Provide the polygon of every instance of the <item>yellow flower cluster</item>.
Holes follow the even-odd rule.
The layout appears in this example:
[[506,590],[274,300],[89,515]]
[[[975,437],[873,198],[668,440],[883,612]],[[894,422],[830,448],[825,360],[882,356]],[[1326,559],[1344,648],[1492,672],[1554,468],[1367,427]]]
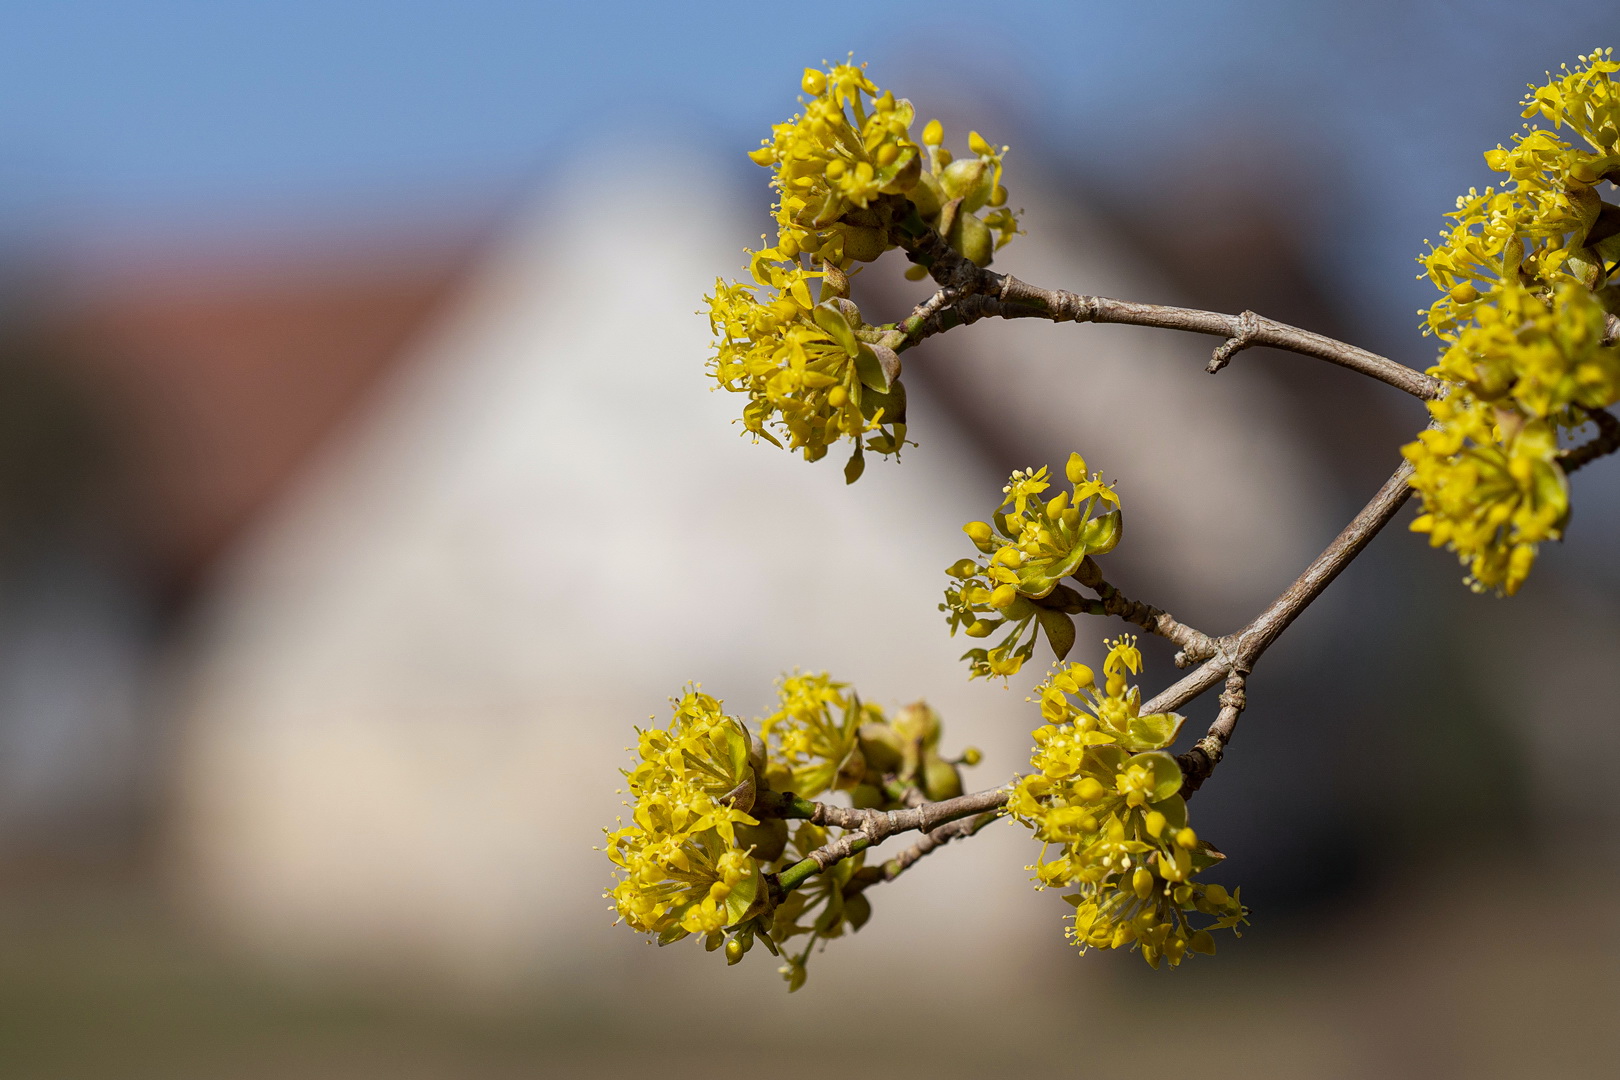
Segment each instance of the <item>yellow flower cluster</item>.
[[778,709],[762,722],[763,740],[723,710],[720,701],[691,687],[673,702],[674,716],[669,728],[640,731],[637,764],[626,772],[632,821],[608,832],[606,850],[618,871],[608,894],[622,922],[664,944],[700,934],[711,951],[724,945],[727,962],[736,964],[758,939],[775,955],[781,943],[808,934],[809,944],[781,970],[793,990],[802,982],[810,945],[860,928],[871,914],[862,890],[882,874],[864,868],[862,855],[846,859],[784,896],[774,876],[828,842],[827,830],[803,821],[791,831],[787,819],[794,796],[810,797],[832,789],[849,790],[856,805],[895,809],[913,787],[931,799],[949,798],[963,791],[957,765],[977,763],[977,750],[952,763],[939,757],[939,718],[922,702],[900,710],[893,721],[825,674],[795,674],[780,681]]
[[[1569,513],[1567,481],[1557,459],[1558,436],[1584,424],[1589,413],[1620,401],[1620,349],[1602,344],[1607,313],[1620,310],[1620,286],[1608,284],[1620,259],[1620,208],[1602,200],[1596,186],[1620,181],[1620,87],[1610,78],[1620,67],[1610,51],[1594,52],[1525,99],[1524,117],[1549,120],[1554,130],[1534,129],[1485,154],[1487,165],[1507,178],[1501,189],[1472,190],[1458,201],[1451,230],[1419,261],[1443,295],[1426,311],[1427,329],[1448,343],[1433,373],[1446,383],[1447,395],[1429,405],[1433,425],[1402,450],[1417,469],[1411,483],[1423,497],[1424,511],[1412,527],[1456,552],[1468,570],[1471,588],[1512,594],[1524,582],[1541,541],[1558,538]],[[1586,144],[1575,146],[1557,134],[1566,126]]]
[[1080,595],[1059,581],[1077,570],[1088,555],[1105,554],[1117,544],[1122,527],[1118,495],[1095,474],[1088,475],[1085,459],[1074,452],[1064,470],[1073,489],[1042,499],[1050,484],[1047,468],[1014,471],[1003,491],[1004,498],[990,522],[976,521],[963,526],[982,558],[960,560],[945,571],[959,583],[947,587],[940,609],[945,612],[953,635],[959,627],[970,637],[985,638],[1004,626],[1012,627],[996,647],[970,649],[961,659],[969,661],[973,677],[1014,675],[1032,655],[1037,634],[1031,627],[1038,624],[1060,661],[1066,656],[1075,639],[1071,615],[1080,611]]
[[937,713],[922,701],[901,708],[891,721],[879,706],[861,702],[858,696],[824,674],[788,676],[779,687],[779,710],[764,720],[763,729],[771,758],[765,774],[771,787],[811,798],[830,790],[848,790],[855,806],[889,809],[902,805],[902,793],[911,786],[933,801],[954,797],[964,791],[958,765],[978,763],[980,752],[970,747],[959,760],[946,760],[938,751],[942,727]]
[[674,703],[674,719],[669,728],[640,731],[638,764],[626,774],[633,802],[632,823],[608,834],[608,855],[624,874],[609,893],[621,918],[636,931],[655,935],[662,944],[693,934],[706,934],[715,948],[725,927],[743,922],[763,899],[759,860],[752,857],[741,829],[761,824],[748,814],[756,794],[756,765],[761,764],[744,725],[722,712],[720,702],[691,688]]
[[853,483],[864,467],[863,450],[896,455],[905,441],[905,402],[897,355],[868,328],[848,296],[848,273],[857,262],[870,262],[898,244],[897,233],[933,226],[958,250],[982,265],[1018,230],[1001,185],[1001,154],[976,133],[970,133],[971,157],[956,162],[945,148],[938,120],[925,125],[921,147],[909,137],[915,113],[911,103],[876,88],[859,65],[845,64],[805,71],[800,85],[808,98],[801,114],[773,128],[772,138],[748,156],[773,172],[777,234],[774,245],[750,254],[751,284],[718,281],[708,309],[717,352],[710,366],[721,387],[749,395],[742,419],[746,431],[781,447],[780,435],[809,461],[823,457],[832,443],[847,437],[856,444],[845,475]]
[[1099,689],[1090,668],[1072,663],[1052,674],[1036,691],[1044,725],[1035,731],[1032,771],[1014,784],[1007,813],[1029,826],[1044,846],[1034,870],[1038,887],[1075,888],[1066,899],[1076,908],[1068,935],[1080,949],[1136,947],[1155,969],[1163,959],[1177,966],[1189,952],[1215,952],[1212,930],[1239,927],[1248,915],[1238,896],[1219,885],[1194,881],[1194,875],[1224,857],[1189,827],[1180,766],[1163,748],[1173,743],[1184,719],[1175,713],[1140,715],[1139,690],[1127,684],[1127,673],[1139,674],[1142,657],[1128,634],[1112,642],[1103,667],[1105,684]]

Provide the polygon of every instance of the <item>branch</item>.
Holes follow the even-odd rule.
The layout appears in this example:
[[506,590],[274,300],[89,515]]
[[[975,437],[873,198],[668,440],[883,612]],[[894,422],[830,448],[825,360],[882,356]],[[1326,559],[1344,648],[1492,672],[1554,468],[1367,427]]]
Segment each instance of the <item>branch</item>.
[[908,831],[932,832],[941,826],[963,818],[1001,809],[1009,797],[1008,789],[998,788],[965,795],[912,808],[885,811],[840,807],[817,802],[808,818],[813,824],[851,830],[841,837],[809,853],[805,858],[781,871],[777,878],[781,891],[789,892],[836,863],[882,841],[891,835]]
[[1580,446],[1565,450],[1558,455],[1558,461],[1567,475],[1596,459],[1620,450],[1620,420],[1607,410],[1597,409],[1587,409],[1587,416],[1599,429],[1599,435]]
[[1130,600],[1105,580],[1095,562],[1088,555],[1072,577],[1083,585],[1097,592],[1099,599],[1095,608],[1088,608],[1089,613],[1116,616],[1181,646],[1175,660],[1178,668],[1213,657],[1218,650],[1215,640],[1204,633],[1182,623],[1168,613],[1149,604]]
[[1225,687],[1219,699],[1221,708],[1216,720],[1205,735],[1187,752],[1176,757],[1184,776],[1181,792],[1184,798],[1190,798],[1214,770],[1224,755],[1224,750],[1231,737],[1239,717],[1246,705],[1246,673],[1235,669],[1227,675]]
[[1002,815],[994,810],[974,816],[960,819],[935,829],[926,834],[913,845],[882,865],[880,877],[874,880],[852,882],[845,896],[863,891],[876,883],[892,881],[923,857],[954,839],[971,837],[993,822],[1001,819]]
[[1414,491],[1408,483],[1415,467],[1404,461],[1362,510],[1284,593],[1237,635],[1237,653],[1234,666],[1248,670],[1284,630],[1338,575],[1367,545],[1396,514]]
[[[1245,678],[1267,649],[1297,616],[1312,603],[1393,517],[1413,492],[1408,482],[1414,468],[1405,461],[1335,539],[1278,598],[1238,633],[1213,640],[1217,651],[1211,659],[1142,706],[1142,714],[1174,711],[1224,680],[1227,685],[1222,697],[1222,711],[1206,739],[1215,739],[1218,745],[1201,740],[1199,746],[1181,758],[1186,775],[1202,770],[1192,791],[1207,777],[1218,761],[1243,706],[1241,682],[1234,687],[1232,676]],[[1191,757],[1200,752],[1207,762]]]
[[1232,315],[1193,309],[1131,302],[1046,289],[979,267],[952,250],[935,230],[925,227],[900,237],[909,259],[928,268],[941,290],[894,329],[886,343],[898,353],[932,335],[988,317],[1014,318],[1037,317],[1059,322],[1117,323],[1158,327],[1219,336],[1226,340],[1216,350],[1207,370],[1217,371],[1242,347],[1266,346],[1320,359],[1363,373],[1423,400],[1433,400],[1443,393],[1443,384],[1435,378],[1368,350],[1248,312]]

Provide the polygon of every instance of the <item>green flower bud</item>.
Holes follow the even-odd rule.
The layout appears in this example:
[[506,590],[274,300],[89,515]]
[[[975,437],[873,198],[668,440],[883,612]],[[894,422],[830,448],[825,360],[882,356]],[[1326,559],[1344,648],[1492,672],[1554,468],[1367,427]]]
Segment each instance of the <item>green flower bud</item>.
[[935,752],[927,752],[923,762],[923,792],[932,802],[957,797],[963,793],[963,785],[960,773],[956,766],[946,761]]
[[858,732],[860,748],[871,770],[881,774],[895,773],[900,769],[903,755],[903,739],[890,725],[881,723],[867,723],[861,725]]
[[906,194],[915,207],[919,216],[930,222],[938,216],[944,204],[948,199],[944,197],[936,179],[930,174],[920,174],[917,182]]
[[789,837],[789,829],[786,820],[776,817],[761,819],[758,825],[737,824],[735,828],[739,846],[752,849],[752,857],[764,862],[771,862],[781,857]]
[[883,790],[875,784],[867,783],[860,783],[850,789],[852,805],[858,809],[874,809],[881,808],[886,801]]
[[990,230],[980,218],[964,210],[958,212],[947,237],[950,246],[975,264],[982,267],[990,265],[994,250],[994,241]]
[[918,701],[900,709],[892,722],[892,728],[903,742],[915,742],[926,750],[933,749],[939,741],[941,726],[938,714],[924,702]]

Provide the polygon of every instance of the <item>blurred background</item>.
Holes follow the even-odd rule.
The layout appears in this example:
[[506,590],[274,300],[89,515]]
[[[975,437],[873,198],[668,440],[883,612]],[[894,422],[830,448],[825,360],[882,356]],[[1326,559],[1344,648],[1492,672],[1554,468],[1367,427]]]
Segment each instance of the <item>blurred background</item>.
[[[459,1077],[816,1074],[843,1068],[928,1077],[1167,1070],[1242,1077],[1614,1076],[1620,949],[1614,910],[1620,823],[1605,764],[1620,758],[1620,467],[1604,461],[1576,476],[1572,527],[1511,602],[1469,595],[1454,560],[1393,525],[1264,659],[1232,750],[1195,810],[1255,914],[1250,932],[1172,973],[1065,945],[1060,900],[1027,885],[1028,835],[1001,825],[875,893],[872,922],[814,959],[808,987],[791,997],[762,952],[731,971],[692,944],[656,951],[610,921],[600,832],[620,810],[614,780],[638,725],[692,678],[745,717],[764,714],[781,671],[827,668],[888,708],[925,696],[945,714],[948,744],[984,747],[973,788],[998,783],[1027,761],[1032,670],[1005,687],[968,683],[934,606],[965,521],[983,516],[1007,471],[1081,453],[1119,485],[1130,529],[1107,567],[1116,585],[1214,633],[1233,629],[1282,589],[1388,475],[1424,413],[1397,392],[1327,365],[1255,349],[1213,380],[1201,370],[1213,342],[1135,328],[980,323],[907,354],[914,448],[845,489],[837,453],[814,467],[736,435],[737,401],[706,389],[703,296],[768,226],[765,175],[742,155],[794,110],[800,68],[853,53],[963,147],[969,127],[1012,146],[1006,181],[1027,228],[996,267],[1055,288],[1264,314],[1354,341],[1421,368],[1435,353],[1415,327],[1431,292],[1412,261],[1461,190],[1488,182],[1480,153],[1515,132],[1523,84],[1620,36],[1612,3],[961,3],[667,4],[96,2],[0,4],[0,1072],[9,1077]],[[894,317],[923,294],[886,259],[856,282],[868,317]],[[1082,622],[1077,657],[1095,661],[1122,623]],[[1148,691],[1171,682],[1170,650],[1148,642]]]

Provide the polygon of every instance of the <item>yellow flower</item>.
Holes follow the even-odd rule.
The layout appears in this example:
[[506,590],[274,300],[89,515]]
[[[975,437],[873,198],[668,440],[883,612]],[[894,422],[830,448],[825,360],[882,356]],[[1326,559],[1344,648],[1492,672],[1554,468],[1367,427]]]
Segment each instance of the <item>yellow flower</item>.
[[1079,611],[1080,595],[1059,582],[1076,571],[1088,555],[1105,554],[1117,544],[1121,527],[1118,495],[1095,474],[1088,475],[1084,458],[1072,453],[1065,472],[1073,488],[1044,500],[1041,495],[1051,487],[1047,467],[1015,471],[1002,491],[1004,498],[990,522],[972,522],[963,528],[985,560],[961,559],[946,571],[957,583],[947,588],[941,610],[946,612],[952,635],[960,628],[972,638],[986,637],[1004,625],[1013,627],[995,647],[965,652],[973,677],[1014,675],[1033,654],[1037,624],[1061,660],[1075,638],[1070,615]]
[[[1601,345],[1614,287],[1607,284],[1620,257],[1620,209],[1604,203],[1593,187],[1601,179],[1620,180],[1620,94],[1610,76],[1620,68],[1609,51],[1597,51],[1526,97],[1523,116],[1550,120],[1554,130],[1532,129],[1484,155],[1488,166],[1506,177],[1501,188],[1472,189],[1458,200],[1450,232],[1420,260],[1442,295],[1426,312],[1426,329],[1448,343],[1432,373],[1445,381],[1446,395],[1429,404],[1432,425],[1402,451],[1416,468],[1411,484],[1423,496],[1423,512],[1411,526],[1454,552],[1467,568],[1470,588],[1513,594],[1526,579],[1541,541],[1559,538],[1569,513],[1568,484],[1557,458],[1559,436],[1583,425],[1589,412],[1620,401],[1620,349]],[[1567,128],[1587,145],[1580,149],[1559,136]]]
[[778,710],[763,721],[763,728],[773,759],[788,768],[791,778],[786,789],[809,799],[837,786],[841,772],[856,752],[860,726],[864,722],[884,723],[882,709],[862,703],[854,692],[846,692],[848,684],[833,682],[825,672],[817,674],[797,674],[780,681]]
[[1223,857],[1188,826],[1180,767],[1163,749],[1174,741],[1184,719],[1177,714],[1139,716],[1139,692],[1124,676],[1139,671],[1142,661],[1132,636],[1113,640],[1104,663],[1105,683],[1099,690],[1091,669],[1074,663],[1055,671],[1036,691],[1044,724],[1033,732],[1032,771],[1014,783],[1007,813],[1027,825],[1044,845],[1033,870],[1037,887],[1074,888],[1066,898],[1076,909],[1068,935],[1080,949],[1134,947],[1156,968],[1163,959],[1177,966],[1189,951],[1214,953],[1211,929],[1234,928],[1246,921],[1247,909],[1222,887],[1194,881],[1194,876]]
[[[873,261],[897,245],[899,233],[920,223],[936,228],[957,249],[982,265],[1019,230],[1000,183],[1002,154],[976,133],[970,138],[975,157],[952,163],[935,120],[926,151],[909,137],[915,113],[911,103],[875,86],[861,67],[851,63],[804,71],[800,85],[808,97],[801,114],[773,127],[771,138],[748,157],[774,172],[776,243],[749,255],[753,285],[718,283],[708,303],[716,351],[709,368],[721,387],[749,396],[741,417],[747,433],[817,460],[842,438],[855,444],[844,474],[851,483],[864,471],[864,451],[897,455],[905,442],[905,399],[897,357],[865,325],[856,306],[846,298],[847,272],[857,263]],[[999,208],[981,219],[975,212],[987,204]]]
[[760,867],[739,840],[739,827],[760,825],[748,812],[755,800],[756,778],[750,736],[740,722],[723,713],[719,701],[693,688],[674,702],[675,717],[669,728],[640,731],[637,766],[625,773],[633,798],[632,824],[608,833],[608,855],[623,875],[609,892],[621,919],[638,931],[655,935],[663,943],[695,933],[718,935],[724,927],[744,920],[761,897]]

